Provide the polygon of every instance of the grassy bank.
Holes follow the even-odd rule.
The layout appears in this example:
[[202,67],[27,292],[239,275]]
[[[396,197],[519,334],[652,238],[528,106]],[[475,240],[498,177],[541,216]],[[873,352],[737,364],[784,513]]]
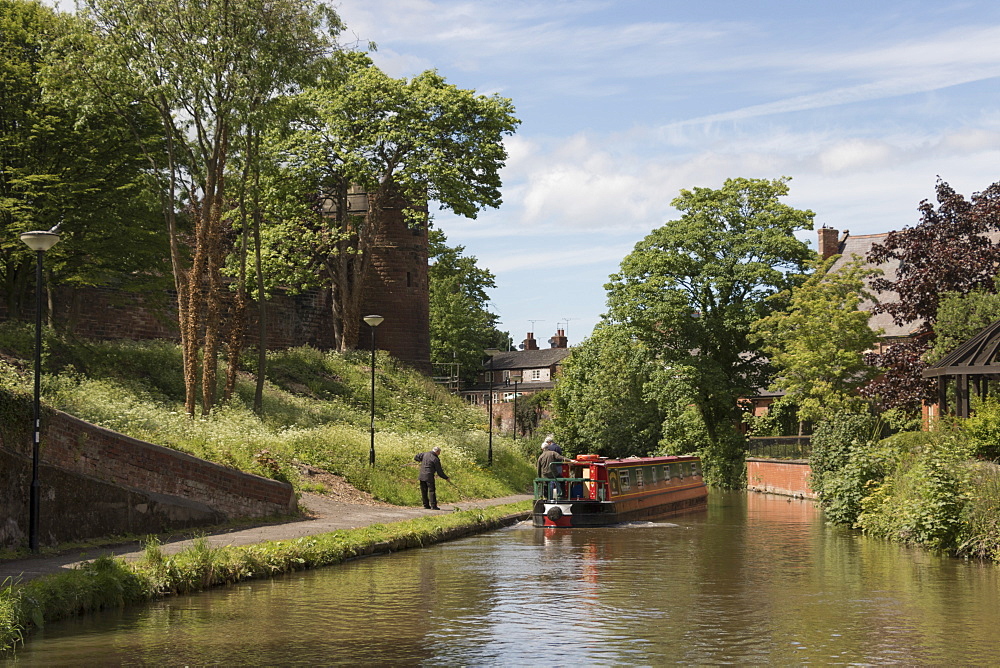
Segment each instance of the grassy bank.
[[105,556],[65,573],[35,579],[22,585],[10,582],[0,583],[0,649],[11,651],[33,629],[51,621],[98,610],[145,602],[161,597],[198,591],[212,587],[312,568],[337,564],[354,557],[422,546],[501,526],[513,516],[528,513],[530,501],[476,510],[424,517],[412,520],[351,530],[342,530],[294,540],[267,542],[248,546],[211,548],[206,541],[197,541],[193,547],[173,555],[165,555],[156,541],[148,542],[141,559],[134,561]]
[[[420,497],[412,455],[440,445],[443,465],[458,487],[441,486],[440,499],[452,503],[464,497],[491,498],[526,491],[533,477],[533,446],[493,434],[493,465],[487,468],[488,426],[485,413],[440,388],[421,375],[380,352],[376,363],[376,436],[377,468],[368,467],[370,404],[370,358],[368,353],[332,353],[305,347],[269,353],[262,414],[251,411],[256,371],[254,357],[249,354],[241,367],[234,396],[207,415],[189,417],[184,411],[180,348],[168,342],[106,342],[73,340],[54,332],[46,332],[43,360],[43,402],[53,407],[107,428],[251,473],[288,481],[299,490],[309,484],[300,473],[305,464],[346,477],[348,482],[382,500],[399,505],[418,505]],[[0,324],[0,388],[25,397],[31,382],[32,329],[24,324]],[[0,430],[17,427],[0,423]]]

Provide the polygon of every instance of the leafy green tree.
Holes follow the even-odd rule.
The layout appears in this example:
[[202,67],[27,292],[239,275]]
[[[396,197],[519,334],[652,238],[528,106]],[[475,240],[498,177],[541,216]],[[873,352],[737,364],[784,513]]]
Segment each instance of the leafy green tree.
[[66,58],[64,81],[78,81],[77,95],[89,94],[115,105],[124,112],[137,106],[151,110],[158,118],[163,150],[146,152],[151,174],[156,175],[169,242],[184,360],[187,412],[194,414],[200,382],[202,411],[209,412],[215,401],[218,350],[222,341],[221,270],[227,253],[225,215],[228,208],[227,169],[231,155],[242,147],[241,136],[272,98],[297,91],[299,85],[313,78],[320,62],[335,47],[332,38],[341,28],[338,16],[325,5],[313,0],[239,0],[199,2],[188,0],[88,0],[82,12],[92,27],[94,39],[78,42],[78,58]]
[[86,286],[113,284],[121,290],[142,290],[165,287],[160,266],[167,249],[157,231],[156,201],[148,191],[141,144],[152,141],[153,119],[139,111],[131,116],[139,133],[133,139],[124,123],[108,105],[86,106],[75,100],[62,100],[43,92],[47,58],[58,58],[57,45],[62,38],[82,32],[81,22],[71,15],[58,13],[40,3],[21,0],[0,0],[0,267],[0,279],[8,312],[16,316],[33,282],[34,254],[18,240],[20,232],[49,228],[61,221],[62,242],[47,253],[45,266],[49,276],[47,283]]
[[661,426],[661,437],[658,451],[663,454],[676,455],[684,455],[699,452],[708,440],[706,429],[702,415],[694,403],[696,378],[691,368],[675,364],[666,367],[656,366],[650,379],[645,385],[645,394],[647,398],[655,400],[660,412]]
[[507,334],[496,329],[498,317],[487,309],[489,298],[486,291],[495,287],[495,277],[489,270],[478,267],[475,256],[463,256],[464,246],[449,247],[443,231],[432,228],[429,232],[429,255],[432,263],[429,269],[431,362],[437,364],[456,363],[460,365],[460,374],[463,380],[472,382],[478,372],[485,348],[497,347],[497,341],[509,338]]
[[979,288],[966,293],[953,292],[941,295],[933,328],[935,336],[933,345],[924,356],[924,360],[930,364],[934,364],[986,327],[1000,319],[1000,293]]
[[784,310],[776,311],[752,325],[752,331],[777,371],[771,390],[784,391],[787,399],[797,403],[799,422],[817,422],[832,413],[859,411],[866,402],[857,392],[879,371],[864,362],[864,353],[873,348],[880,335],[868,326],[869,313],[858,308],[863,301],[870,298],[865,289],[865,276],[870,272],[861,258],[855,257],[834,271],[833,267],[840,255],[821,261],[801,285],[774,297],[788,304]]
[[736,178],[727,180],[720,189],[698,188],[682,191],[672,203],[683,215],[651,233],[622,261],[620,270],[607,285],[610,322],[625,325],[654,352],[663,366],[690,368],[694,390],[693,402],[703,418],[708,440],[702,451],[707,473],[719,485],[739,485],[742,475],[743,441],[735,431],[738,398],[766,385],[766,361],[758,344],[750,336],[751,325],[781,305],[768,298],[792,286],[814,254],[793,233],[812,227],[813,212],[793,208],[778,201],[788,193],[787,178],[772,180]]
[[[296,287],[322,287],[331,290],[335,339],[340,350],[355,347],[361,318],[360,307],[371,269],[372,251],[386,225],[388,209],[401,208],[411,226],[428,227],[427,203],[433,201],[457,214],[474,219],[481,207],[497,207],[501,204],[499,171],[507,158],[502,139],[518,126],[510,100],[454,87],[433,70],[409,79],[394,79],[381,72],[364,53],[350,53],[338,60],[340,68],[293,100],[297,116],[283,136],[275,138],[274,155],[283,172],[277,187],[298,189],[298,197],[282,198],[288,204],[272,221],[264,243],[270,242],[276,280]],[[368,197],[364,213],[349,207],[349,192],[357,188]],[[297,205],[308,198],[313,202]]]
[[656,371],[655,354],[642,342],[635,339],[627,328],[619,325],[602,324],[563,361],[559,380],[553,392],[554,427],[561,443],[572,453],[597,453],[610,457],[646,455],[656,451],[659,443],[662,419],[656,401],[646,396],[645,386]]

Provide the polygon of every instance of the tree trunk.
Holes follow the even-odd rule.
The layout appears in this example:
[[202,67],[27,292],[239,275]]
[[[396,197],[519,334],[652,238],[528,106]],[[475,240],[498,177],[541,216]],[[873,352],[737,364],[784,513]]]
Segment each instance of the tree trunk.
[[260,222],[260,209],[257,205],[254,212],[253,228],[255,248],[255,265],[257,280],[258,310],[258,365],[254,399],[254,411],[258,416],[263,414],[262,398],[267,366],[267,313],[265,289],[262,268]]

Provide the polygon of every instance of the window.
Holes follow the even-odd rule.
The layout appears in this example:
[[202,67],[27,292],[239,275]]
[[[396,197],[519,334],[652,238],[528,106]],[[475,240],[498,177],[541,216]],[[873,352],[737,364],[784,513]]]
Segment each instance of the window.
[[531,371],[531,380],[536,381],[541,380],[541,370],[539,369],[535,369]]
[[637,487],[641,489],[644,485],[645,480],[644,479],[644,468],[636,468],[636,481]]
[[650,466],[649,471],[651,475],[651,484],[655,485],[657,481],[656,473],[656,469],[655,467],[651,467]]
[[620,485],[623,492],[630,490],[631,486],[630,479],[630,473],[629,469],[622,469],[619,476],[620,481]]

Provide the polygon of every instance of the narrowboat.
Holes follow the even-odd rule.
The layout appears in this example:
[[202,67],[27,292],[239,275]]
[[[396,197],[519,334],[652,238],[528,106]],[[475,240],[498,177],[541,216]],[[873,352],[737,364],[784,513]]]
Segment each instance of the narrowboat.
[[700,458],[693,456],[668,456],[616,459],[603,458],[597,455],[578,455],[574,463],[566,462],[556,464],[558,478],[535,478],[534,485],[533,526],[538,527],[597,527],[632,521],[655,519],[707,506],[707,488],[703,480]]

